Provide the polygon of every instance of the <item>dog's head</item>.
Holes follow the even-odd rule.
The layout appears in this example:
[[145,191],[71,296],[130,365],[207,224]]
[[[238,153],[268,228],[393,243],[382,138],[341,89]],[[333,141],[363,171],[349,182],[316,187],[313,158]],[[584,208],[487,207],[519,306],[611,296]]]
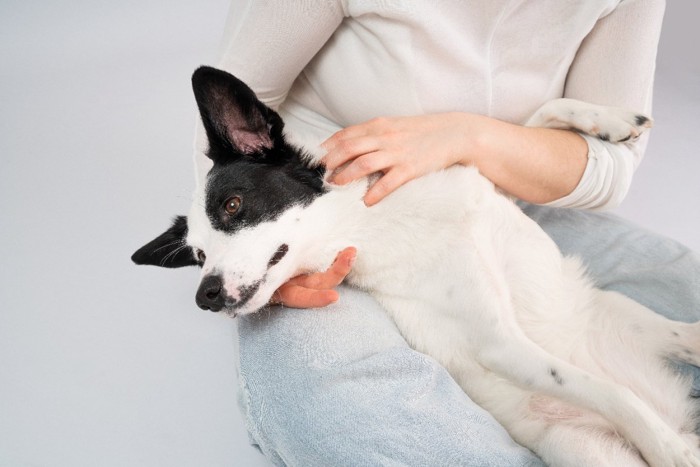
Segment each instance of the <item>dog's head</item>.
[[169,229],[134,253],[132,260],[136,263],[173,268],[196,265],[202,267],[202,278],[195,300],[201,308],[216,311],[224,309],[233,315],[253,312],[265,305],[276,289],[303,267],[303,232],[299,227],[304,208],[323,192],[323,168],[309,167],[304,161],[305,157],[299,150],[286,142],[283,135],[283,123],[279,115],[259,101],[251,89],[232,75],[214,68],[202,67],[195,71],[192,80],[195,96],[209,143],[207,155],[213,162],[205,184],[196,190],[189,216],[177,216]]

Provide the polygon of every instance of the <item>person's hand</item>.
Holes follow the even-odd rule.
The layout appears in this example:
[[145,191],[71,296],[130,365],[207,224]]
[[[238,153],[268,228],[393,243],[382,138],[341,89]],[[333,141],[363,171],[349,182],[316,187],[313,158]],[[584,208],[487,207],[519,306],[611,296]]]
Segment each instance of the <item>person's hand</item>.
[[470,136],[475,134],[475,125],[479,123],[479,116],[454,112],[411,117],[379,118],[343,129],[334,134],[321,145],[328,152],[321,161],[331,173],[346,164],[331,177],[330,182],[341,185],[377,172],[383,174],[368,191],[364,199],[366,205],[371,206],[405,183],[428,173],[442,169],[458,163],[465,163],[465,157],[469,152]]
[[278,288],[270,300],[270,304],[278,304],[293,308],[314,308],[326,306],[337,301],[339,297],[338,292],[332,289],[340,284],[351,269],[356,256],[356,248],[348,247],[340,252],[333,263],[327,271],[294,277]]

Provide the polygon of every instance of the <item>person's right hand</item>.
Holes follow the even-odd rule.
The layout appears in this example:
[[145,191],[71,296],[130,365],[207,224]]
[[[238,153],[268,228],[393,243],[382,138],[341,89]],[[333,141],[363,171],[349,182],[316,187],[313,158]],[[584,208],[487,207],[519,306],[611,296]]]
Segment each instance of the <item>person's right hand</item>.
[[331,266],[324,272],[296,276],[278,288],[270,300],[271,305],[282,305],[293,308],[314,308],[326,306],[337,301],[339,297],[338,292],[332,289],[342,282],[352,268],[356,255],[356,248],[348,247],[340,252]]

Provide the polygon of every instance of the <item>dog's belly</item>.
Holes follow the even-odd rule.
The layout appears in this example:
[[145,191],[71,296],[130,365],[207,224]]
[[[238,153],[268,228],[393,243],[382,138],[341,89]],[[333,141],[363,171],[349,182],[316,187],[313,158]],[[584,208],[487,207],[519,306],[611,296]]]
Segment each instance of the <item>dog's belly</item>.
[[[478,291],[484,284],[484,274],[500,280],[500,293],[512,295],[513,300],[525,304],[550,303],[558,297],[563,301],[565,284],[562,257],[553,241],[513,203],[495,190],[494,186],[473,168],[458,166],[411,181],[370,210],[373,214],[367,221],[374,229],[356,243],[360,249],[357,260],[348,278],[350,283],[369,291],[384,301],[394,298],[400,301],[409,300],[428,312],[458,316],[478,307],[473,303],[474,297],[487,294]],[[538,307],[533,304],[526,310],[537,314]]]

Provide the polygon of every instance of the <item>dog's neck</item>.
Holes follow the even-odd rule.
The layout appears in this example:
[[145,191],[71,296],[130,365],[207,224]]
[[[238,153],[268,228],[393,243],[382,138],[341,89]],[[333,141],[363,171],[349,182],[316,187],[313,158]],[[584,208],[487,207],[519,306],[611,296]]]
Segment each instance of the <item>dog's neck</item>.
[[391,228],[382,202],[369,209],[364,203],[363,198],[369,186],[376,180],[377,176],[371,176],[343,186],[335,185],[328,182],[332,174],[326,172],[320,161],[325,152],[321,147],[315,147],[311,150],[305,149],[295,152],[298,156],[292,163],[297,169],[317,178],[323,186],[323,193],[293,216],[299,216],[299,221],[294,230],[299,233],[297,240],[301,246],[302,272],[326,270],[339,252],[349,246],[357,247],[358,252],[364,251],[376,234],[374,230]]
[[381,215],[377,210],[382,210],[381,206],[369,208],[364,204],[363,197],[367,190],[368,182],[366,178],[343,186],[338,186],[326,184],[327,192],[320,196],[308,206],[304,208],[301,220],[300,241],[303,246],[305,269],[310,270],[323,270],[327,268],[339,252],[346,247],[353,246],[362,251],[367,242],[374,236],[372,229],[381,228],[381,224],[369,220]]

